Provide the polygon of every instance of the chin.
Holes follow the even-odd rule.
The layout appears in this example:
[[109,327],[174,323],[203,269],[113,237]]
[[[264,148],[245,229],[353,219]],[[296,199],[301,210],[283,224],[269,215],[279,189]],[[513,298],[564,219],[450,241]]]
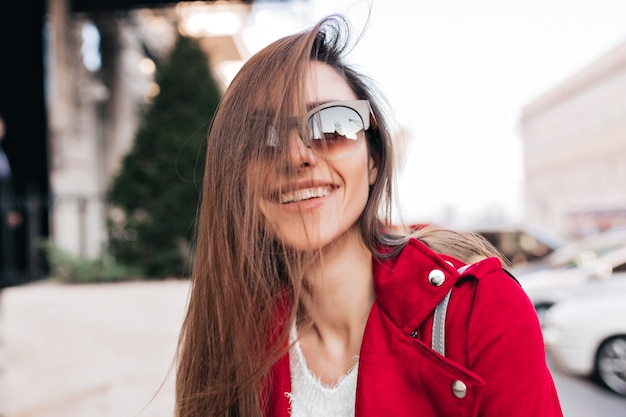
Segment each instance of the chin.
[[316,228],[316,231],[307,230],[301,225],[295,230],[284,231],[278,234],[277,238],[286,246],[294,250],[304,252],[318,251],[323,249],[332,244],[338,243],[349,236],[353,236],[354,232],[358,233],[358,228],[355,224],[352,228],[342,228],[338,225],[332,225],[331,230],[320,230]]
[[283,238],[278,239],[286,246],[294,250],[302,252],[308,252],[320,250],[333,241],[330,239],[324,239],[319,236],[314,237],[308,236],[303,233],[298,236]]

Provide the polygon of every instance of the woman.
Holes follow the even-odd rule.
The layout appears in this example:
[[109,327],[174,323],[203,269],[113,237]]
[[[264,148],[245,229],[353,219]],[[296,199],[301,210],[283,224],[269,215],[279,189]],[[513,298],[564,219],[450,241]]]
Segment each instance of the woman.
[[[278,40],[249,59],[225,93],[210,132],[188,312],[181,333],[177,379],[177,416],[206,416],[561,416],[560,406],[545,359],[540,329],[533,308],[520,287],[504,270],[495,250],[476,236],[426,228],[404,237],[388,228],[393,198],[391,130],[378,94],[367,79],[343,62],[349,39],[348,23],[339,16],[328,17],[308,31]],[[467,267],[466,262],[484,259]]]

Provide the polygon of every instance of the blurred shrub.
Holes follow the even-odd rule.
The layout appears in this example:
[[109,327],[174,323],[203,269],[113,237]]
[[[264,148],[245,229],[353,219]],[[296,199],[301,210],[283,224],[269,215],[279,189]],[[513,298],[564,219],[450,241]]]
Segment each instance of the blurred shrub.
[[184,276],[189,265],[191,241],[204,163],[206,133],[221,97],[219,90],[209,70],[208,58],[195,40],[180,37],[170,57],[157,71],[156,80],[161,92],[147,109],[144,120],[136,135],[133,147],[124,160],[121,172],[114,180],[110,189],[109,199],[113,206],[109,213],[110,251],[118,262],[134,268],[141,268],[150,278],[179,277]]
[[47,255],[52,278],[65,283],[82,283],[115,282],[135,278],[141,276],[141,271],[115,263],[114,260],[105,258],[85,259],[75,256],[61,249],[49,240],[42,245]]

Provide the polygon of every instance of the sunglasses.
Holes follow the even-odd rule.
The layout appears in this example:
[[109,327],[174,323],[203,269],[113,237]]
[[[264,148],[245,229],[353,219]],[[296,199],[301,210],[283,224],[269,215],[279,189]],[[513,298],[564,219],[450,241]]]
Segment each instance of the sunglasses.
[[[346,158],[355,152],[363,141],[363,135],[357,135],[362,131],[367,131],[370,127],[370,122],[375,122],[369,100],[355,100],[353,101],[340,101],[328,102],[313,108],[304,115],[294,117],[289,119],[289,127],[297,126],[299,134],[305,145],[328,160],[336,160]],[[268,129],[267,146],[277,148],[279,141],[277,130],[271,124]]]

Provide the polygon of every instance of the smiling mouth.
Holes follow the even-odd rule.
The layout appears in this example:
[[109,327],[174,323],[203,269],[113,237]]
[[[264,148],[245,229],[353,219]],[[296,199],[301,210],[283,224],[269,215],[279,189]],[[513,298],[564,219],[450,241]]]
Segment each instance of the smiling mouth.
[[280,204],[286,204],[299,202],[317,198],[321,198],[329,195],[331,190],[327,187],[311,187],[287,192],[280,194],[279,199]]

